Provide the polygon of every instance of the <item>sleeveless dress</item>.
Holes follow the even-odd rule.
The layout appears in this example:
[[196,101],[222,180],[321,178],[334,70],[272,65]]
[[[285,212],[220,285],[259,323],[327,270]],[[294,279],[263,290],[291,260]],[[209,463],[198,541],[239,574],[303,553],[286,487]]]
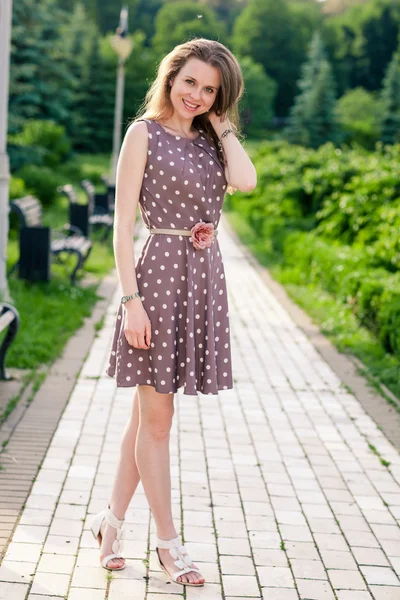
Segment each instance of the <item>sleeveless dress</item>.
[[[141,300],[151,322],[151,341],[149,350],[129,346],[124,333],[124,310],[121,303],[117,313],[107,374],[116,378],[117,387],[132,387],[138,385],[152,385],[159,393],[176,393],[181,387],[185,395],[214,394],[233,387],[228,300],[224,268],[217,237],[205,249],[194,249],[191,236],[160,234],[149,234],[135,266]],[[148,124],[148,154],[139,201],[141,216],[147,228],[190,229],[199,221],[212,222],[217,229],[227,186],[224,170],[212,141],[201,128],[195,140],[169,133],[155,120],[141,119]]]

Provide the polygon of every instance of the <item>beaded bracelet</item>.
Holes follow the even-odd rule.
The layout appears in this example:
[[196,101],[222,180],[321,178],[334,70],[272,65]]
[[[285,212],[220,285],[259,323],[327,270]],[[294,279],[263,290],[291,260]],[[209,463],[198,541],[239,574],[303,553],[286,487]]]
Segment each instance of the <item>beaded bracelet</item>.
[[221,136],[221,140],[218,141],[218,144],[219,148],[222,148],[222,138],[226,137],[229,133],[233,133],[233,130],[229,128],[224,131]]

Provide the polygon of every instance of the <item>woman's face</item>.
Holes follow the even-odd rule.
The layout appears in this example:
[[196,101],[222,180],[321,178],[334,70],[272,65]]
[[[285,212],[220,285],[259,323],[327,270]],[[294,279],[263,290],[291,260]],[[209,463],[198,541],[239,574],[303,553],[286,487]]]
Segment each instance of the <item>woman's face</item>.
[[219,69],[203,62],[197,58],[191,57],[180,70],[172,82],[170,98],[175,112],[183,118],[189,119],[209,111],[214,103],[220,83],[220,73]]

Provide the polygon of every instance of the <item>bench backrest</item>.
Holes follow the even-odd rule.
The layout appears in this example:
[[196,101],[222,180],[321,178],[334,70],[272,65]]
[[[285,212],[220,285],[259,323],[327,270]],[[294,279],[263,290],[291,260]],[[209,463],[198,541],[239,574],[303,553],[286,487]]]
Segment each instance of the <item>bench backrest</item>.
[[75,189],[72,184],[66,184],[66,185],[58,187],[57,190],[60,193],[64,194],[67,198],[70,203],[78,203],[78,197]]
[[33,196],[27,196],[22,198],[13,200],[11,203],[11,211],[17,214],[23,227],[42,227],[42,207],[38,199]]
[[92,214],[94,209],[95,203],[95,187],[92,182],[86,179],[81,181],[81,185],[82,187],[86,193],[88,201],[89,206],[90,214]]

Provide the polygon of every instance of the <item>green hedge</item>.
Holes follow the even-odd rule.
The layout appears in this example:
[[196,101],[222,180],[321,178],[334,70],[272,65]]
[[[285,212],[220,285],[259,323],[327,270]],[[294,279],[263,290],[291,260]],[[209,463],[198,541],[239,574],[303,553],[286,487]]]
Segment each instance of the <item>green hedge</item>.
[[400,146],[386,147],[378,146],[373,153],[360,148],[338,149],[328,143],[316,151],[280,142],[268,142],[262,144],[253,158],[258,171],[258,186],[253,192],[233,195],[227,198],[227,207],[241,214],[265,243],[265,247],[279,258],[290,272],[291,281],[297,278],[299,284],[316,284],[332,294],[340,301],[349,305],[361,323],[373,331],[388,352],[400,356]]

